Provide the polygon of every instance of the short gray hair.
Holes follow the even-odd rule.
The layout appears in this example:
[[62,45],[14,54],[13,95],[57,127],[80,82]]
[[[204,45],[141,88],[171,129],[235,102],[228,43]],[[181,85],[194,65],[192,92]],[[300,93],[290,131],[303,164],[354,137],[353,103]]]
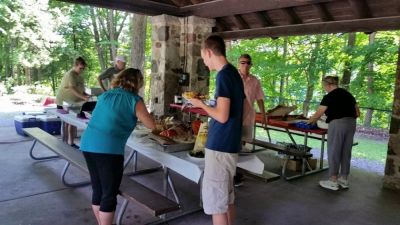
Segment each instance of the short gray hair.
[[337,76],[325,76],[322,80],[323,83],[327,84],[334,85],[338,86],[339,82],[339,77]]

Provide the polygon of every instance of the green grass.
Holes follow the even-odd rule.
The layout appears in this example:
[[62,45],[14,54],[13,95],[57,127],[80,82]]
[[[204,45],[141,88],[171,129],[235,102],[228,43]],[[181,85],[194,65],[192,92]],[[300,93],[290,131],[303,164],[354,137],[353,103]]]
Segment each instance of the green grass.
[[[385,162],[387,154],[387,141],[380,141],[364,138],[356,137],[354,142],[358,142],[358,145],[353,147],[352,156],[354,158],[360,158],[383,163]],[[291,142],[289,137],[286,133],[275,131],[270,131],[271,138],[276,141]],[[308,146],[314,148],[321,149],[321,141],[312,139],[308,139]],[[267,138],[267,133],[263,129],[257,128],[257,132],[256,134],[258,138]],[[300,136],[293,135],[296,143],[300,144],[304,144],[304,137]],[[326,143],[325,145],[325,151],[326,149]]]

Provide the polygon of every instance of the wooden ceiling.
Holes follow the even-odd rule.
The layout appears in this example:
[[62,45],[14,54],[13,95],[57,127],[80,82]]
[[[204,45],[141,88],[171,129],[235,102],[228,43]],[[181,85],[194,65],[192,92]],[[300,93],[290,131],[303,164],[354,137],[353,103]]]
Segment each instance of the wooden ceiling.
[[272,37],[313,34],[352,32],[368,32],[387,30],[400,30],[400,0],[106,0],[61,0],[67,2],[83,4],[120,10],[149,15],[167,14],[177,16],[196,16],[216,19],[216,26],[213,31],[227,39],[238,39],[264,37]]

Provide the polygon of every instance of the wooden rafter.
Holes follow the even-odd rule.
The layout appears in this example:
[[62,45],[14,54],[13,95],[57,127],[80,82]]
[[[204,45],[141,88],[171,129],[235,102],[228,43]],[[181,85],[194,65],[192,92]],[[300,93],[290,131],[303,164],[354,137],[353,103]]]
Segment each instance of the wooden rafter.
[[205,2],[201,4],[182,7],[179,11],[183,14],[187,14],[199,16],[199,17],[212,18],[228,16],[251,13],[258,11],[265,11],[275,9],[292,7],[308,5],[315,2],[321,3],[324,2],[333,2],[339,0],[252,0],[250,5],[249,1],[239,0],[214,0],[216,1]]
[[278,26],[263,28],[255,28],[247,30],[237,31],[231,31],[221,32],[215,33],[221,35],[225,39],[245,39],[261,37],[271,37],[286,36],[305,35],[316,34],[331,33],[354,32],[369,32],[389,30],[400,30],[400,16],[394,16],[392,17],[372,18],[340,21],[336,21],[313,23],[300,24],[285,26]]
[[173,3],[175,3],[173,4],[179,7],[181,7],[185,6],[185,2],[187,1],[184,0],[169,0]]
[[284,11],[288,16],[290,18],[291,24],[301,24],[302,22],[301,18],[299,17],[294,9],[295,8],[290,7],[282,9],[284,10]]
[[168,4],[146,0],[133,0],[135,1],[123,0],[118,1],[114,0],[109,0],[105,1],[99,0],[61,0],[63,1],[77,4],[88,5],[96,7],[106,8],[119,10],[136,13],[140,14],[153,15],[167,14],[171,15],[180,16],[179,7]]
[[313,4],[313,7],[317,12],[322,21],[326,22],[327,21],[332,21],[334,20],[333,17],[325,5],[326,4],[320,3],[322,4]]
[[227,31],[231,30],[230,27],[223,18],[216,18],[216,24],[217,30],[223,31]]
[[267,11],[260,11],[255,13],[256,17],[262,25],[263,26],[265,27],[270,26],[274,26],[274,24],[270,17],[269,16]]
[[193,5],[202,3],[205,1],[201,0],[190,0],[190,1]]
[[245,29],[249,29],[250,27],[249,25],[244,19],[241,15],[234,15],[233,17],[233,21],[238,28],[242,30]]
[[360,19],[364,18],[368,18],[372,17],[372,14],[370,9],[366,1],[364,0],[348,0],[349,4],[353,11],[356,17],[356,18]]

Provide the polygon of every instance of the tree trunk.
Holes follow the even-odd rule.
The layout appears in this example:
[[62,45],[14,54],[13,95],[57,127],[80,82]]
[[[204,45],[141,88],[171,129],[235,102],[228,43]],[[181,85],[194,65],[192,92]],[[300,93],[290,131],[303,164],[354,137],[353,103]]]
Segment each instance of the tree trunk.
[[93,7],[91,7],[90,10],[91,17],[93,29],[94,38],[95,40],[95,44],[99,61],[100,65],[102,71],[106,69],[107,66],[106,65],[104,58],[104,54],[103,49],[100,43],[100,38],[98,26],[97,24],[95,11]]
[[[279,99],[279,104],[283,104],[284,92],[285,80],[286,74],[281,74],[280,81]],[[288,46],[288,37],[285,37],[284,40],[283,59],[286,65],[287,50]]]
[[[349,90],[349,86],[351,78],[352,70],[351,63],[351,59],[349,59],[345,61],[345,67],[343,73],[343,77],[341,83],[341,85],[344,89]],[[349,33],[348,35],[348,39],[346,53],[349,56],[353,55],[352,54],[352,50],[354,47],[356,39],[356,33]]]
[[32,68],[30,68],[26,66],[22,67],[24,68],[25,78],[25,83],[29,85],[32,84]]
[[[132,38],[131,45],[131,60],[132,58],[131,64],[133,68],[136,68],[141,70],[143,75],[145,76],[144,66],[145,58],[146,36],[147,18],[148,17],[144,15],[134,14],[131,18],[131,34]],[[140,90],[139,94],[144,98],[144,92],[145,82]],[[145,78],[144,81],[146,80]]]
[[[372,59],[371,58],[369,62],[368,62],[367,81],[367,87],[368,95],[371,96],[374,94],[374,90],[373,85],[374,82],[373,77],[374,72],[373,63],[374,63]],[[369,108],[368,107],[364,120],[364,126],[369,127],[371,126],[371,124],[373,113],[373,109]],[[374,44],[376,32],[369,34],[369,45],[370,45]]]
[[108,16],[107,23],[107,24],[109,32],[109,40],[111,44],[110,49],[111,59],[114,60],[117,54],[117,49],[116,45],[117,39],[115,35],[115,27],[114,14],[114,10],[108,10],[107,13],[107,18]]
[[315,42],[315,46],[311,53],[311,55],[306,73],[307,81],[307,88],[306,93],[305,100],[303,104],[303,112],[304,116],[307,116],[309,111],[310,103],[312,99],[315,87],[315,81],[318,77],[318,72],[316,68],[316,60],[317,60],[320,49],[321,35],[317,35],[316,41]]

